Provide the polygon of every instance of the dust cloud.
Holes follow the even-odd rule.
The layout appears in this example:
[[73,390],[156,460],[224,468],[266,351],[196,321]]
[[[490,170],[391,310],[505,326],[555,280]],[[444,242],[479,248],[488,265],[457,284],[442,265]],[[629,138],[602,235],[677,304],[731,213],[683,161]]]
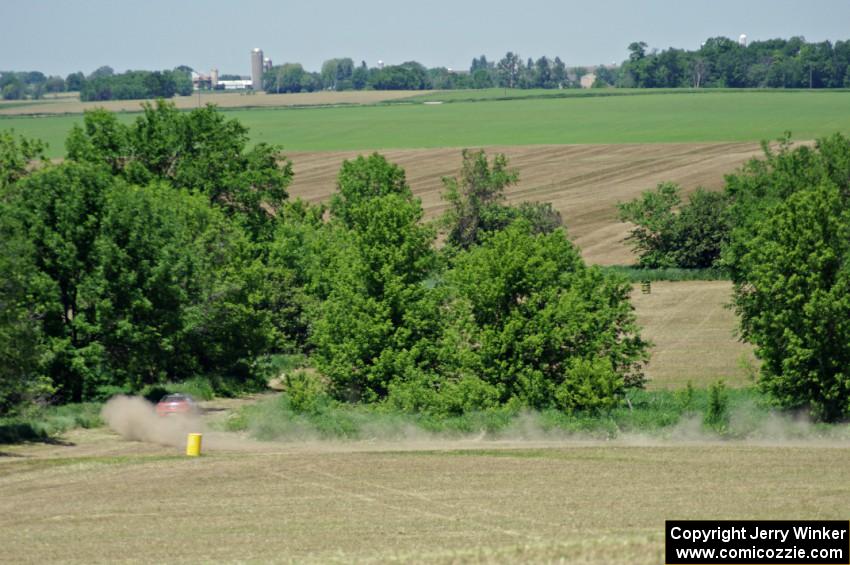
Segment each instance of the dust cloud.
[[187,433],[203,433],[203,424],[199,416],[177,414],[165,417],[159,416],[156,412],[153,404],[140,397],[116,396],[109,400],[102,409],[101,416],[111,429],[126,439],[172,446],[180,446],[185,444]]
[[362,422],[356,435],[347,439],[340,437],[330,438],[305,421],[291,421],[271,431],[262,419],[245,432],[225,432],[208,429],[201,416],[158,416],[152,404],[141,397],[118,396],[110,400],[103,409],[102,416],[111,429],[126,439],[177,447],[184,447],[187,433],[204,433],[204,448],[219,451],[275,452],[280,451],[337,452],[399,450],[403,451],[588,446],[610,445],[614,446],[657,447],[702,444],[829,447],[850,447],[850,426],[823,426],[811,422],[805,416],[772,412],[755,416],[746,406],[731,412],[728,427],[720,433],[704,427],[702,415],[697,413],[683,416],[677,424],[657,430],[645,432],[618,429],[615,423],[597,430],[568,430],[552,425],[538,412],[525,412],[517,415],[509,425],[501,430],[460,433],[439,433],[425,430],[411,422]]

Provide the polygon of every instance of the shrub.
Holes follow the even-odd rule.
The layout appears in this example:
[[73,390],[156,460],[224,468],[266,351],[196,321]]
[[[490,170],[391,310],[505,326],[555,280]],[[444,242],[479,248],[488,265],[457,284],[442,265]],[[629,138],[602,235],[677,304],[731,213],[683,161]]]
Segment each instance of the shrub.
[[591,360],[576,358],[570,360],[565,379],[555,389],[555,400],[558,407],[568,412],[573,412],[580,409],[591,411],[610,409],[620,402],[623,389],[623,377],[613,370],[610,360],[605,358],[598,358]]
[[285,377],[285,391],[289,402],[289,406],[295,413],[317,413],[331,401],[330,397],[328,396],[326,387],[317,377],[310,375],[303,371],[298,371]]
[[721,380],[709,387],[709,400],[704,417],[704,424],[710,428],[721,433],[727,430],[729,422],[729,410],[728,406],[729,402],[728,396],[725,385]]

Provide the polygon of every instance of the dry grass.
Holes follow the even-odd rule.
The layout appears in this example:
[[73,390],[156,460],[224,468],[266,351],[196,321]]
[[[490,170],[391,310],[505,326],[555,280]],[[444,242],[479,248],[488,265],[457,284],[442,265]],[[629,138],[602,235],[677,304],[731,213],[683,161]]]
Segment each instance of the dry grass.
[[[405,98],[422,93],[422,91],[354,91],[334,92],[323,91],[311,93],[283,94],[250,94],[234,92],[201,93],[200,104],[213,103],[222,108],[280,107],[347,104],[369,104]],[[140,110],[141,100],[121,100],[98,102],[81,102],[78,97],[51,97],[28,104],[17,103],[6,107],[0,102],[0,115],[25,115],[70,114],[81,113],[87,109],[102,108],[116,112],[135,112]],[[197,107],[200,98],[196,95],[186,97],[178,96],[172,99],[178,108],[189,109]]]
[[662,563],[664,519],[845,519],[850,502],[850,452],[846,448],[712,444],[642,446],[578,444],[519,446],[484,442],[374,446],[358,444],[348,446],[273,444],[236,451],[210,451],[200,459],[181,458],[177,450],[118,440],[101,430],[69,436],[76,446],[17,447],[0,460],[0,537],[4,542],[4,559],[14,562],[144,562],[273,561],[350,562],[354,561],[501,562],[565,560],[592,563]]
[[[520,172],[520,183],[506,192],[509,201],[535,200],[551,202],[562,213],[571,236],[581,249],[586,260],[598,264],[630,264],[635,258],[623,241],[629,228],[617,220],[616,203],[632,199],[660,182],[669,180],[682,184],[687,193],[699,186],[719,190],[726,174],[761,152],[757,143],[702,143],[698,144],[591,145],[488,147],[488,153],[503,152]],[[461,151],[457,148],[442,149],[396,150],[381,151],[387,158],[403,167],[413,190],[422,200],[428,218],[432,218],[441,213],[445,206],[441,198],[443,176],[457,174],[461,164]],[[292,196],[314,202],[327,200],[335,189],[335,178],[342,161],[356,156],[358,152],[325,152],[303,153],[296,152],[286,154],[293,162],[296,175],[290,192]]]
[[726,306],[731,302],[732,283],[726,281],[695,281],[691,282],[654,282],[648,295],[642,294],[637,284],[632,295],[632,302],[636,309],[639,322],[644,329],[642,335],[654,343],[651,360],[647,368],[648,388],[681,388],[690,380],[696,386],[705,386],[722,378],[730,386],[752,386],[751,373],[757,366],[750,345],[740,342],[734,335],[738,322],[734,312]]

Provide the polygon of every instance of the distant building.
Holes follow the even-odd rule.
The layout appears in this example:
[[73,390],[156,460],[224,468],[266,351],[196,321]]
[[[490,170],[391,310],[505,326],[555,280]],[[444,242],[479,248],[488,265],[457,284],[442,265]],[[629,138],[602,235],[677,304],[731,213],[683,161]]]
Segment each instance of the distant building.
[[262,90],[262,80],[264,72],[271,70],[273,64],[271,58],[263,58],[263,50],[256,48],[251,51],[251,73],[250,78],[240,77],[235,80],[231,74],[231,80],[221,80],[218,69],[211,69],[208,75],[192,71],[192,78],[193,86],[196,90],[200,89],[223,90],[247,90],[252,89],[256,91]]
[[580,82],[581,88],[587,89],[592,88],[596,80],[596,73],[589,73],[582,76]]
[[218,80],[216,89],[233,90],[245,90],[252,89],[254,84],[253,79],[241,79],[237,80]]
[[746,34],[741,34],[739,37],[738,41],[739,45],[743,47],[747,47],[747,45],[748,39]]
[[[245,88],[245,86],[234,86],[232,85],[228,88],[225,83],[241,82],[244,83],[245,81],[219,81],[219,70],[214,68],[210,70],[209,75],[193,71],[191,75],[192,76],[193,88],[196,90],[218,90],[223,89]],[[249,82],[248,87],[250,87],[250,81],[246,81]]]
[[264,62],[263,51],[259,48],[254,48],[251,53],[251,87],[256,91],[262,90],[262,80],[264,68]]

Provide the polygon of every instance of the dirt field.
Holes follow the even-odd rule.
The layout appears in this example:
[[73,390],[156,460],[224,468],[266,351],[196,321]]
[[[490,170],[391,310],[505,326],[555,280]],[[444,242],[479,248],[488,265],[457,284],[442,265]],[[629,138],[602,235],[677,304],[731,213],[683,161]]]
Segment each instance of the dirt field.
[[[724,174],[733,171],[751,157],[761,153],[756,143],[716,143],[711,144],[675,144],[490,147],[488,153],[504,152],[520,173],[520,183],[507,191],[508,201],[536,200],[549,201],[562,213],[571,236],[581,249],[586,260],[596,264],[630,264],[634,257],[623,241],[629,228],[617,220],[616,203],[631,199],[660,182],[668,180],[681,183],[687,193],[699,186],[715,189],[722,187]],[[441,177],[457,174],[461,163],[461,149],[388,150],[381,153],[403,167],[413,190],[422,200],[427,217],[435,217],[443,211]],[[294,163],[295,179],[290,194],[312,202],[327,200],[335,189],[335,179],[342,160],[357,156],[356,152],[297,153],[286,153]]]
[[124,441],[101,429],[70,434],[65,445],[12,447],[0,456],[0,528],[5,560],[12,562],[278,562],[378,562],[411,561],[433,563],[495,562],[662,563],[664,519],[845,519],[850,502],[850,451],[844,446],[709,444],[630,445],[624,444],[507,444],[492,442],[393,445],[247,444],[238,450],[208,450],[200,460],[181,457],[178,449]]
[[632,298],[640,324],[644,329],[643,336],[653,342],[652,357],[646,371],[649,378],[648,388],[682,388],[691,380],[694,386],[707,386],[721,378],[728,386],[749,386],[753,385],[752,374],[758,368],[750,345],[741,342],[733,335],[738,324],[734,311],[727,307],[731,300],[732,283],[726,281],[689,281],[685,282],[653,282],[650,294],[644,295],[636,285]]
[[[423,91],[357,91],[329,92],[324,91],[312,93],[282,94],[250,94],[234,92],[201,93],[200,104],[213,103],[223,108],[300,106],[346,104],[369,104],[409,97],[423,93]],[[81,113],[85,110],[100,107],[116,112],[127,111],[135,112],[140,110],[141,100],[122,100],[99,102],[82,102],[77,98],[51,98],[30,103],[18,102],[6,106],[0,101],[0,115],[33,115]],[[187,109],[198,107],[199,99],[196,94],[188,97],[178,96],[172,99],[178,108]]]

